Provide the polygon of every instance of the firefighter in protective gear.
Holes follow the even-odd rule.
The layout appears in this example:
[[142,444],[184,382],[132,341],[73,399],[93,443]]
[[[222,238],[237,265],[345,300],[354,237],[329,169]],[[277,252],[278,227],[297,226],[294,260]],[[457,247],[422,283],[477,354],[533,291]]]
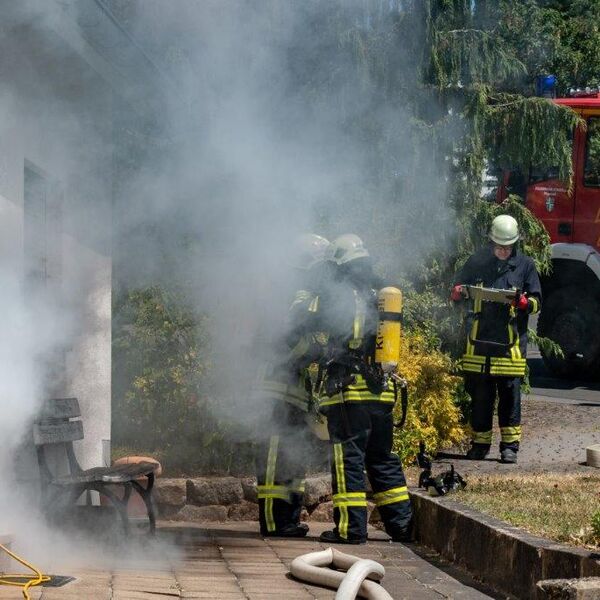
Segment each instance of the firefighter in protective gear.
[[471,448],[466,455],[468,459],[483,460],[491,448],[494,405],[498,396],[498,417],[501,434],[500,450],[502,462],[516,463],[521,437],[521,381],[525,374],[528,324],[528,316],[541,309],[541,286],[533,259],[520,253],[517,247],[519,232],[516,220],[508,215],[500,215],[493,220],[487,246],[469,258],[456,278],[450,299],[463,305],[462,285],[479,285],[483,287],[517,291],[511,305],[476,299],[472,301],[465,318],[466,346],[461,362],[466,391],[472,398],[471,424],[474,434]]
[[[358,236],[348,234],[335,239],[330,252],[337,264],[337,272],[324,294],[321,318],[325,320],[329,336],[329,357],[325,383],[326,395],[320,398],[321,411],[326,415],[332,448],[332,481],[335,529],[322,533],[320,540],[329,543],[361,544],[367,539],[367,502],[365,469],[373,491],[373,498],[379,510],[387,532],[396,541],[406,541],[410,536],[411,508],[406,482],[398,456],[392,453],[393,431],[393,410],[396,396],[393,382],[374,361],[378,322],[377,291],[383,286],[374,273],[369,255]],[[389,312],[388,319],[394,318]]]
[[263,368],[255,387],[255,393],[263,400],[267,400],[272,408],[272,413],[267,420],[270,425],[270,436],[259,446],[256,458],[260,532],[264,536],[293,537],[304,537],[308,531],[307,525],[299,521],[304,491],[305,461],[305,452],[310,446],[310,437],[304,422],[313,396],[307,368],[319,355],[321,347],[315,339],[318,335],[312,330],[316,326],[315,317],[317,305],[316,290],[323,276],[324,260],[329,244],[325,238],[314,234],[307,234],[298,239],[294,253],[294,267],[302,282],[303,289],[297,291],[290,310],[288,326],[279,346],[271,351],[276,358]]

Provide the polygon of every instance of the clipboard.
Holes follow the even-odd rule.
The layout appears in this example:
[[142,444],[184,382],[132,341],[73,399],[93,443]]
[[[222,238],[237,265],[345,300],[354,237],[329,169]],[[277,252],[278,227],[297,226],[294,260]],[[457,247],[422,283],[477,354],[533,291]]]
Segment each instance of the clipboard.
[[502,304],[512,304],[519,294],[518,290],[511,290],[490,288],[468,285],[463,285],[462,288],[463,292],[468,299],[499,303]]

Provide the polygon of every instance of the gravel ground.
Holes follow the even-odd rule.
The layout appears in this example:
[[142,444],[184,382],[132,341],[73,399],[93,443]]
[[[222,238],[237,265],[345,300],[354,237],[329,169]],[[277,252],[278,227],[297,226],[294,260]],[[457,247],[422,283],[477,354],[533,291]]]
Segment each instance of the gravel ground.
[[[586,455],[585,448],[590,445],[600,443],[600,404],[595,404],[583,402],[570,404],[558,402],[554,399],[537,396],[523,396],[522,416],[523,434],[518,465],[506,465],[499,462],[499,448],[500,433],[497,427],[497,417],[495,417],[494,440],[490,454],[484,461],[464,461],[464,449],[453,448],[441,453],[436,463],[448,461],[453,462],[460,473],[481,472],[590,472],[599,473],[597,469],[585,465]],[[436,465],[434,472],[442,466]]]

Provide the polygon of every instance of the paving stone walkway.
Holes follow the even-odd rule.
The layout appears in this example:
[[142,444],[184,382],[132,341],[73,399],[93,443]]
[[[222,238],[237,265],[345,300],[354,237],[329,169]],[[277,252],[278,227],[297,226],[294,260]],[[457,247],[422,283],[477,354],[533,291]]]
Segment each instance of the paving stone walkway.
[[[237,522],[238,523],[196,525],[186,524],[163,524],[158,533],[159,546],[153,550],[152,557],[123,560],[113,567],[67,571],[62,567],[61,573],[76,577],[75,581],[60,588],[34,588],[30,594],[34,600],[155,600],[175,598],[226,600],[272,600],[276,599],[323,600],[335,598],[335,591],[295,581],[288,574],[289,565],[295,556],[328,547],[318,542],[318,535],[328,524],[312,524],[309,538],[303,540],[263,539],[256,533],[257,523]],[[465,600],[481,600],[492,597],[474,588],[470,580],[460,580],[434,564],[419,547],[390,543],[382,532],[371,529],[369,544],[362,546],[336,546],[342,551],[378,561],[387,568],[383,584],[394,599],[427,600],[454,598]],[[22,598],[19,589],[0,587],[0,598]]]

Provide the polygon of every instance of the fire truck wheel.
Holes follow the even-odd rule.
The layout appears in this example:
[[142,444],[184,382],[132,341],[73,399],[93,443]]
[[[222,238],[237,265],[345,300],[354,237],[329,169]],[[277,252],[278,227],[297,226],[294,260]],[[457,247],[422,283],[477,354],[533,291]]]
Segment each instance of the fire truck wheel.
[[565,378],[575,378],[592,379],[598,377],[598,368],[600,364],[600,301],[589,295],[582,295],[580,287],[568,287],[553,292],[544,302],[538,324],[538,334],[543,337],[547,337],[559,344],[564,352],[564,359],[542,351],[543,360],[547,367],[554,375]]

